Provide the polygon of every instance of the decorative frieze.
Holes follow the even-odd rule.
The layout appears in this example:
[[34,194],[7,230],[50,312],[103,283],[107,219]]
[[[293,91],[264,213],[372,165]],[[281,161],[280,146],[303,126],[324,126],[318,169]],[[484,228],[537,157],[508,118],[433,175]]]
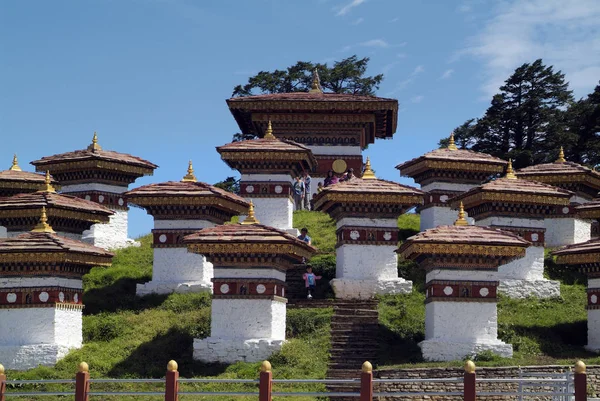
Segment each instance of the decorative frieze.
[[17,287],[13,288],[4,288],[0,289],[0,308],[5,308],[24,307],[44,307],[53,306],[56,304],[66,304],[79,305],[83,306],[82,301],[82,291],[70,288],[60,287]]
[[442,302],[446,301],[459,302],[497,302],[497,293],[498,281],[466,281],[444,280],[432,280],[426,283],[426,303],[433,302]]
[[242,196],[254,198],[267,197],[271,197],[291,198],[292,194],[292,186],[290,182],[261,182],[248,181],[240,183],[240,193]]
[[77,192],[70,192],[67,194],[83,199],[101,204],[111,209],[118,210],[129,210],[129,209],[126,197],[121,193],[115,193],[99,191],[79,191]]
[[212,280],[214,285],[214,294],[215,298],[222,297],[251,296],[255,298],[262,298],[271,299],[275,296],[281,298],[285,298],[285,282],[280,280],[265,278],[255,279],[233,278],[216,278]]
[[343,226],[336,231],[337,239],[336,247],[346,244],[367,245],[397,245],[399,229],[370,227],[350,226]]

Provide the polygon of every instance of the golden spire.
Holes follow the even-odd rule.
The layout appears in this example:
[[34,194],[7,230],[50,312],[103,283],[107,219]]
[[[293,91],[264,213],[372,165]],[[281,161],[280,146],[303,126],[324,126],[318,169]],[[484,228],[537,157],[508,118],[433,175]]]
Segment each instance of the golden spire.
[[452,132],[449,139],[449,143],[447,148],[452,151],[457,150],[458,150],[457,145],[456,147],[454,136],[454,132]]
[[312,85],[310,91],[309,89],[309,93],[323,93],[322,88],[320,83],[320,79],[316,67],[313,71]]
[[92,144],[88,146],[88,150],[93,151],[91,152],[102,150],[102,148],[98,143],[97,133],[95,131],[94,133],[92,143]]
[[458,217],[454,224],[456,226],[465,226],[469,225],[468,222],[465,217],[466,214],[465,214],[463,202],[461,201],[460,203]]
[[517,177],[514,172],[512,164],[512,159],[509,159],[505,177],[503,178],[512,179],[517,179]]
[[564,153],[564,150],[562,146],[560,148],[558,157],[555,163],[565,163],[566,161]]
[[249,206],[247,218],[240,224],[246,225],[255,224],[260,224],[260,222],[256,218],[254,212],[254,206],[252,201],[251,201]]
[[38,192],[43,192],[54,193],[56,192],[55,188],[51,185],[51,180],[49,171],[47,169],[45,176],[44,185],[45,183],[44,189]]
[[276,138],[273,134],[273,132],[271,120],[268,120],[268,125],[263,138],[265,139],[272,140],[276,139]]
[[375,179],[377,178],[374,173],[371,167],[370,159],[368,156],[366,161],[365,168],[365,169],[362,176],[362,179]]
[[18,164],[17,156],[15,153],[13,157],[12,165],[9,169],[9,170],[14,171],[22,171]]
[[188,164],[187,174],[182,178],[181,182],[197,182],[197,179],[195,175],[194,176],[194,171],[193,167],[192,162],[193,161],[189,160],[189,166]]
[[38,233],[56,233],[48,223],[48,220],[45,206],[42,207],[42,212],[41,217],[39,222],[34,228],[31,232]]

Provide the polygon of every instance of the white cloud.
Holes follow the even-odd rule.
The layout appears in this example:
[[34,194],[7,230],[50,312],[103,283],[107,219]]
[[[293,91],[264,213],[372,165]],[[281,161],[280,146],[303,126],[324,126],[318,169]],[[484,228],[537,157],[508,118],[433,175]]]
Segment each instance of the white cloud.
[[364,23],[364,19],[363,17],[359,17],[359,18],[352,22],[352,25],[358,25],[362,23],[363,21]]
[[419,103],[423,101],[424,97],[423,95],[419,95],[411,98],[411,102],[414,103]]
[[364,3],[367,0],[352,0],[351,2],[343,6],[339,6],[334,8],[334,10],[337,10],[336,15],[337,16],[341,16],[345,15],[351,11],[353,7],[354,8]]
[[446,79],[450,78],[454,71],[453,69],[449,69],[445,71],[444,72],[441,76],[440,79]]
[[374,40],[369,40],[358,44],[359,46],[370,47],[374,47],[385,48],[389,47],[389,45],[385,40],[381,39],[372,39]]
[[500,3],[494,10],[492,18],[488,21],[480,33],[461,54],[469,54],[481,60],[484,66],[482,91],[487,99],[496,93],[507,77],[521,64],[531,62],[541,57],[546,65],[553,65],[556,71],[563,71],[570,86],[579,97],[591,91],[598,81],[600,68],[600,35],[598,35],[598,21],[600,21],[600,0],[571,0],[567,2],[563,0],[514,0],[509,3]]
[[415,76],[423,72],[424,72],[424,67],[421,65],[417,65],[411,74],[411,76]]
[[398,64],[400,63],[398,62],[392,62],[388,64],[387,64],[382,67],[382,73],[385,74],[386,74]]
[[472,7],[468,4],[464,3],[466,4],[462,4],[457,7],[457,12],[462,13],[466,13],[472,10]]
[[405,58],[409,56],[405,53],[399,53],[395,56],[398,58]]
[[400,20],[399,19],[398,17],[397,17],[392,19],[388,22],[390,23],[394,23]]

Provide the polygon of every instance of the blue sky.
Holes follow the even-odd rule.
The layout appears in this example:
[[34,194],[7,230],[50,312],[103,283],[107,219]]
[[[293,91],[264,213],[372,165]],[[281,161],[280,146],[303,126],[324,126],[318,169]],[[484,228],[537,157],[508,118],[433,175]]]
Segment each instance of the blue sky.
[[[174,0],[45,0],[0,1],[0,164],[1,168],[9,168],[13,152],[17,152],[22,167],[29,167],[28,162],[43,156],[87,147],[95,130],[104,149],[132,153],[160,165],[154,176],[137,180],[136,185],[180,179],[185,173],[188,159],[192,159],[199,179],[212,184],[233,173],[220,159],[214,148],[227,142],[238,129],[225,104],[234,86],[260,70],[282,69],[298,61],[331,62],[354,54],[371,58],[369,74],[385,73],[385,79],[377,95],[398,98],[400,105],[398,129],[393,140],[377,142],[366,150],[379,177],[411,184],[413,180],[400,179],[394,165],[435,148],[438,140],[468,118],[480,116],[486,109],[492,94],[517,65],[540,58],[564,72],[577,97],[585,96],[600,80],[600,0],[523,0],[501,1],[471,0],[408,1],[402,0],[229,0],[210,1]],[[141,210],[131,210],[130,235],[135,236],[149,232],[153,220]]]

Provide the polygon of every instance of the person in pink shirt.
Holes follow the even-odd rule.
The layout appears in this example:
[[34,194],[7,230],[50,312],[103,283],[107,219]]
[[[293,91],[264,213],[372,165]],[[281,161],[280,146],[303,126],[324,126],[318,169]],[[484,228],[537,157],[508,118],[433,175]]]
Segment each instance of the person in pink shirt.
[[307,265],[306,269],[306,273],[303,274],[303,278],[305,282],[305,286],[307,290],[307,299],[311,299],[313,298],[312,293],[315,291],[316,287],[316,280],[318,280],[322,278],[322,276],[316,276],[312,271],[312,267]]

